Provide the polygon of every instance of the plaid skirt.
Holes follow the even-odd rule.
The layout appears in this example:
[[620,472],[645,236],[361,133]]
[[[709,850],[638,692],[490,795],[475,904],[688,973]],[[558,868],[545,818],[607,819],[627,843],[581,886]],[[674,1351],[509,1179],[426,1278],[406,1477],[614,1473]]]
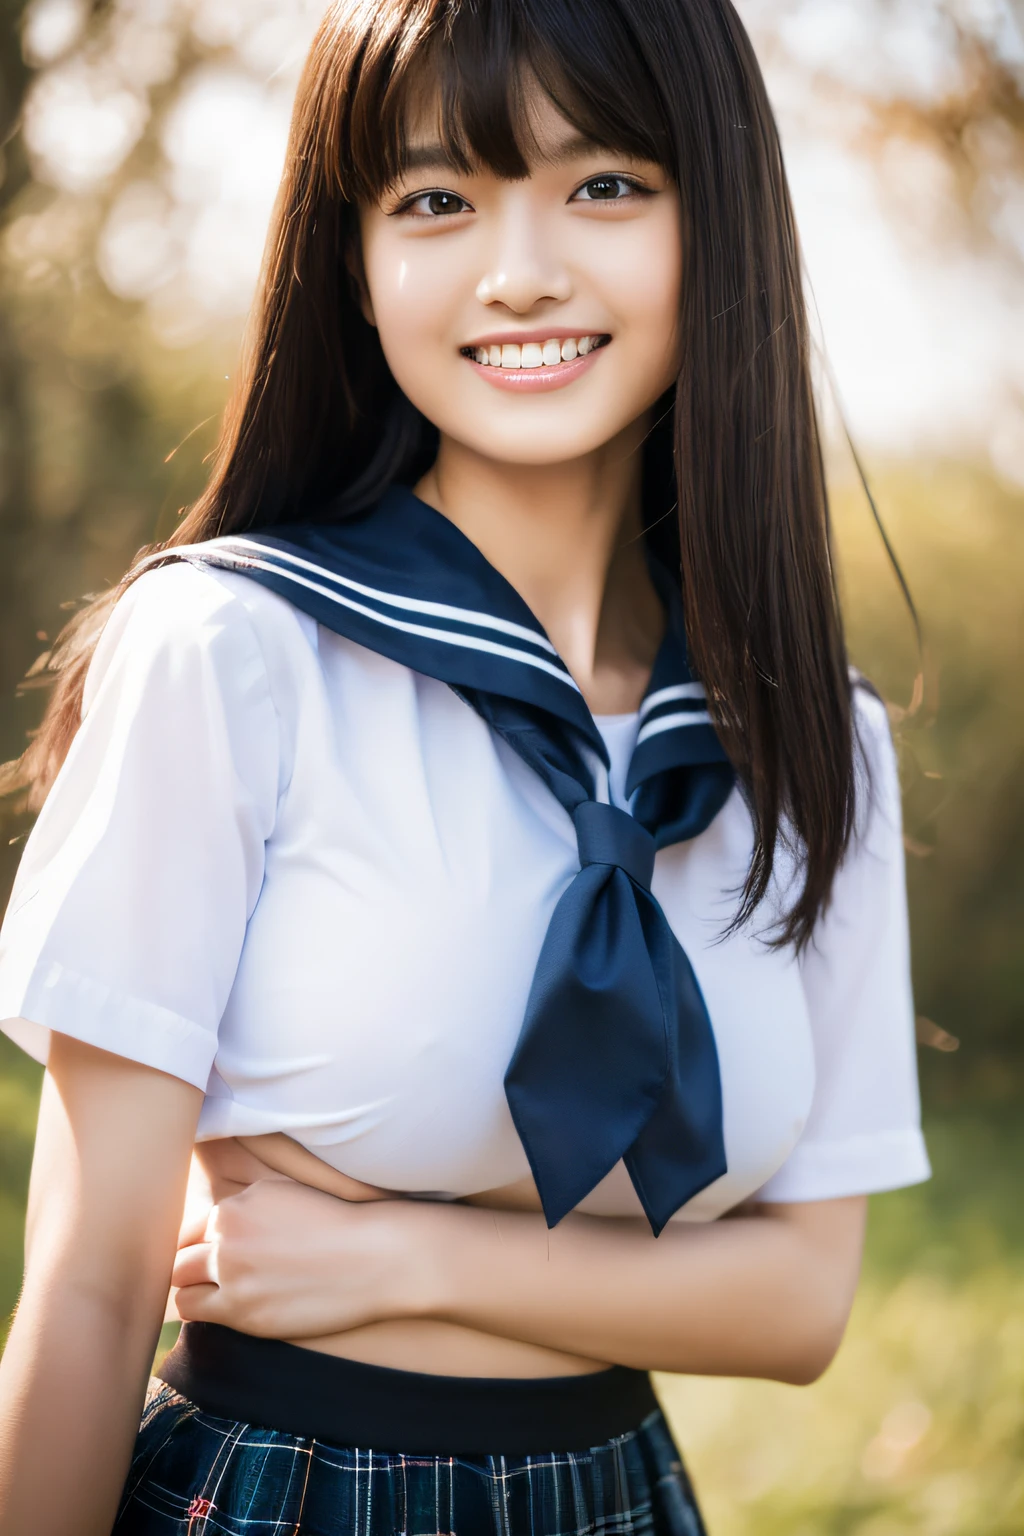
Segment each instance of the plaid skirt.
[[209,1415],[160,1380],[152,1380],[131,1469],[113,1536],[380,1536],[644,1536],[704,1536],[704,1528],[686,1472],[661,1412],[651,1412],[637,1428],[590,1450],[525,1456],[410,1456],[343,1447]]

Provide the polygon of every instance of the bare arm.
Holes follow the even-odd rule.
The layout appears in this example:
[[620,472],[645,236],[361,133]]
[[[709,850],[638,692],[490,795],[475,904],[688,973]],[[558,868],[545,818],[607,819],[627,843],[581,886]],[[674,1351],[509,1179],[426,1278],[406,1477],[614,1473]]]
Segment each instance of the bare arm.
[[439,1235],[429,1244],[425,1286],[432,1315],[526,1341],[634,1367],[691,1373],[765,1377],[800,1384],[816,1379],[832,1359],[843,1335],[859,1275],[866,1200],[855,1199],[760,1207],[747,1214],[703,1226],[672,1222],[656,1241],[643,1222],[572,1216],[549,1233],[540,1217],[519,1213],[454,1212],[445,1250],[440,1252]]
[[129,1462],[168,1287],[201,1093],[184,1082],[55,1034],[42,1099],[30,1188],[24,1288],[0,1369],[0,1536],[108,1536]]
[[859,1274],[866,1202],[862,1197],[805,1204],[764,1206],[709,1225],[673,1223],[655,1240],[643,1222],[572,1215],[549,1233],[540,1214],[399,1201],[353,1204],[286,1181],[262,1181],[218,1206],[207,1241],[182,1250],[176,1268],[179,1307],[184,1317],[223,1322],[247,1332],[294,1339],[317,1338],[397,1317],[431,1318],[594,1360],[679,1372],[762,1376],[800,1384],[815,1379],[830,1361],[842,1337]]

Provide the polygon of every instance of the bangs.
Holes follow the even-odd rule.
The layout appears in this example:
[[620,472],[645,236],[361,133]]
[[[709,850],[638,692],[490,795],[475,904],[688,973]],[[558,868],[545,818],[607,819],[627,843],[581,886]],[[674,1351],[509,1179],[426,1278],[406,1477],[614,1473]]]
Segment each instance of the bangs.
[[440,142],[455,166],[464,173],[483,167],[504,180],[524,179],[539,156],[529,111],[533,87],[539,88],[574,129],[604,148],[659,163],[674,176],[669,119],[639,42],[614,0],[491,0],[483,5],[467,0],[352,0],[337,7],[336,24],[351,62],[335,119],[341,132],[333,140],[335,190],[348,202],[374,202],[401,176],[410,122],[433,113]]

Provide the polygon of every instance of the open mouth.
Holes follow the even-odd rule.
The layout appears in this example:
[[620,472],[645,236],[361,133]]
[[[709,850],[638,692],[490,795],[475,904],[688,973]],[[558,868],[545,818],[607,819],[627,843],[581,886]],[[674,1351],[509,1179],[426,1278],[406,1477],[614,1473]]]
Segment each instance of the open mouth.
[[543,342],[506,343],[462,347],[461,355],[483,367],[513,371],[550,369],[571,363],[610,343],[611,337],[607,334],[586,334],[576,337],[552,338]]

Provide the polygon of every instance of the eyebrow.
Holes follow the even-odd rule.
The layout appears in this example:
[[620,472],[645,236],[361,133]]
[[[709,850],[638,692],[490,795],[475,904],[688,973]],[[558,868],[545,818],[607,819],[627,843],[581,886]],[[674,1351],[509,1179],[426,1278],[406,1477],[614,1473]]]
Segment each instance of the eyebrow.
[[407,147],[402,152],[400,163],[401,174],[422,170],[443,170],[458,171],[459,167],[454,159],[440,143],[431,143],[417,146]]
[[540,155],[542,163],[555,167],[562,166],[587,155],[599,152],[613,153],[608,146],[600,143],[583,133],[577,131],[561,139]]
[[[462,169],[454,158],[439,141],[406,147],[401,156],[400,174],[407,175],[417,171],[434,170],[462,173]],[[580,132],[575,132],[566,136],[544,151],[540,156],[541,163],[556,168],[598,151],[611,152],[608,147]]]

